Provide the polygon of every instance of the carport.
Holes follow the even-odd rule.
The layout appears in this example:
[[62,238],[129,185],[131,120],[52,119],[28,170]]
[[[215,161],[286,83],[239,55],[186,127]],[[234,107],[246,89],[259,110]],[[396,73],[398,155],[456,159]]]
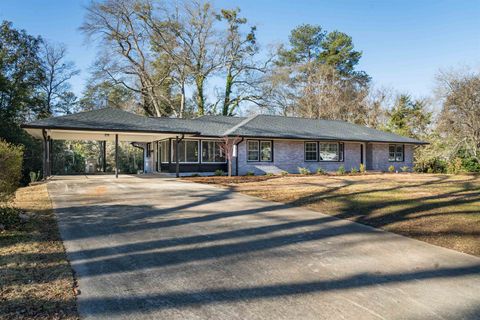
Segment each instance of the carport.
[[[43,152],[43,178],[51,177],[52,167],[52,140],[89,140],[102,142],[102,167],[105,168],[106,150],[106,143],[115,143],[115,175],[118,179],[118,154],[119,142],[130,142],[140,144],[150,144],[156,141],[167,138],[174,138],[178,148],[178,144],[186,135],[194,135],[197,133],[189,131],[180,121],[160,121],[160,119],[149,118],[130,113],[119,109],[107,108],[97,110],[82,112],[75,114],[39,120],[22,125],[27,132],[34,137],[42,140]],[[176,162],[177,166],[177,177],[179,164],[177,156]]]

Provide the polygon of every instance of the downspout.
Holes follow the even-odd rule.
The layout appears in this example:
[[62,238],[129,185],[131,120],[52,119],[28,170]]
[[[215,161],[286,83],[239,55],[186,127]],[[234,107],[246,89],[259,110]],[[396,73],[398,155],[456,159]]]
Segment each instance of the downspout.
[[238,158],[239,152],[238,145],[244,141],[244,137],[243,136],[239,142],[235,144],[236,153],[235,162],[236,160],[235,165],[236,163],[235,170],[235,175],[237,176],[239,175],[238,170]]

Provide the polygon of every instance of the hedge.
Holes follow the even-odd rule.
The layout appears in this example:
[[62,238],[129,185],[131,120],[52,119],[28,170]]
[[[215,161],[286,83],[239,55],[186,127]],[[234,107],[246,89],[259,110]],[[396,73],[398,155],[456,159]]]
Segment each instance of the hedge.
[[6,142],[0,139],[0,201],[4,202],[8,200],[14,193],[18,187],[22,176],[23,147],[14,145]]

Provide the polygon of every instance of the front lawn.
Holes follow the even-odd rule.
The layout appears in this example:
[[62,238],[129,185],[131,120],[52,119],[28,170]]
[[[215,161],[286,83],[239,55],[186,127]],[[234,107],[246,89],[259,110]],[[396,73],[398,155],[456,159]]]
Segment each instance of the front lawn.
[[74,290],[74,282],[71,268],[66,258],[64,247],[60,237],[45,183],[44,184],[18,189],[13,205],[26,213],[22,222],[8,230],[0,231],[0,318],[5,319],[78,319]]
[[188,180],[198,182],[218,183],[232,188],[237,191],[270,200],[288,203],[295,206],[304,206],[323,213],[369,225],[434,244],[474,255],[480,256],[480,176],[468,175],[389,174],[370,174],[366,175],[338,176],[324,176],[320,175],[302,176],[290,175],[283,177],[266,177],[253,182],[251,177],[214,178],[210,177],[186,178]]

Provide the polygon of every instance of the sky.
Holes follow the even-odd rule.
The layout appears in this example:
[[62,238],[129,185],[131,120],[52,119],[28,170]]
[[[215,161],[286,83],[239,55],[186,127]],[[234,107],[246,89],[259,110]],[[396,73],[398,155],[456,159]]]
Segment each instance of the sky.
[[[480,69],[480,0],[463,1],[421,0],[414,1],[386,0],[382,1],[342,0],[319,1],[309,0],[232,0],[215,0],[214,5],[218,8],[240,8],[244,17],[252,24],[257,26],[257,37],[261,46],[266,49],[270,45],[285,43],[291,30],[298,25],[306,23],[321,25],[326,31],[339,30],[352,36],[356,49],[364,53],[357,69],[365,71],[371,76],[375,86],[391,88],[399,92],[408,93],[415,97],[429,97],[435,85],[435,76],[439,71],[470,67],[468,68]],[[30,34],[39,35],[51,41],[64,43],[68,49],[68,59],[73,61],[81,71],[80,75],[72,80],[73,91],[79,96],[89,78],[89,69],[95,58],[97,50],[95,44],[88,43],[78,28],[82,24],[88,0],[0,0],[0,19],[12,21],[15,28],[24,29]]]

